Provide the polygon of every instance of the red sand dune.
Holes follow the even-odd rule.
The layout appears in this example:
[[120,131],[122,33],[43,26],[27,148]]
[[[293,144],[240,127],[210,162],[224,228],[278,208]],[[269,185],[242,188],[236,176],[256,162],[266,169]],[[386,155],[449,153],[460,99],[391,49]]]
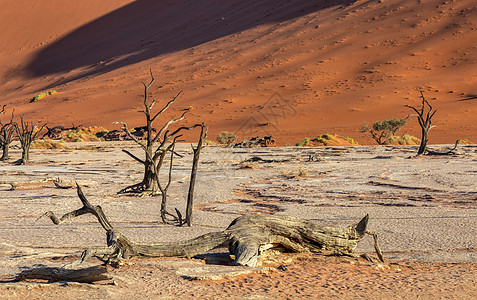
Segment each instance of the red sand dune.
[[[434,118],[435,127],[430,133],[430,143],[453,143],[458,137],[477,141],[475,118],[477,114],[477,3],[473,0],[372,1],[248,0],[215,1],[197,0],[175,1],[148,0],[72,1],[50,0],[1,0],[0,16],[0,104],[6,104],[27,119],[47,122],[52,125],[100,125],[110,129],[118,128],[112,121],[126,121],[131,126],[143,125],[143,115],[137,112],[142,106],[142,81],[148,81],[150,67],[157,78],[151,92],[161,105],[183,90],[183,94],[167,114],[167,118],[179,115],[185,108],[192,107],[185,124],[205,121],[210,127],[210,140],[223,130],[238,132],[241,138],[272,134],[280,144],[293,144],[303,139],[325,133],[333,133],[352,137],[362,144],[374,142],[359,130],[363,123],[405,116],[413,112],[404,105],[420,106],[419,89],[424,90],[426,96],[438,111]],[[51,88],[59,92],[34,103],[29,103],[30,98]],[[417,121],[412,120],[403,131],[419,136]]]

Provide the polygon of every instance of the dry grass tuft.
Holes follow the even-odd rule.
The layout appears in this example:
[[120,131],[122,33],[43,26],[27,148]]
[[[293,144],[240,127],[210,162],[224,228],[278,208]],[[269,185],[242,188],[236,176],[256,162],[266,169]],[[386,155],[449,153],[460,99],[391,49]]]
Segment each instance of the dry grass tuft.
[[59,142],[57,142],[50,140],[36,140],[32,143],[31,148],[32,149],[58,149],[62,150],[66,149],[70,149],[70,148]]

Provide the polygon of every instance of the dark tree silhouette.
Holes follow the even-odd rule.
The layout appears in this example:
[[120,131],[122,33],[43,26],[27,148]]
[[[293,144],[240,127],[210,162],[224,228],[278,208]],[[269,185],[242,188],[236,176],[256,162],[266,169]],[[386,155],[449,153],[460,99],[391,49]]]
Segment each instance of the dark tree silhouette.
[[45,124],[40,127],[38,127],[39,122],[25,122],[22,115],[20,118],[20,124],[14,123],[15,130],[20,142],[22,150],[22,158],[18,160],[15,164],[21,165],[28,164],[29,160],[29,154],[31,146],[36,137],[43,129],[47,125]]
[[437,111],[433,109],[433,108],[425,98],[423,91],[420,91],[422,100],[421,108],[416,108],[409,105],[405,105],[413,110],[418,114],[410,116],[417,116],[419,124],[421,128],[421,141],[420,145],[417,156],[425,154],[428,141],[428,134],[431,128],[433,128],[431,120],[434,115]]
[[[0,118],[0,146],[2,149],[2,155],[0,159],[0,161],[5,161],[9,159],[9,146],[12,141],[13,141],[14,125],[13,120],[14,114],[12,110],[12,114],[9,122],[4,124]],[[0,112],[0,115],[5,113],[5,104]]]
[[157,118],[167,110],[175,101],[181,93],[179,93],[171,100],[158,112],[153,115],[152,110],[157,100],[149,101],[148,91],[154,82],[154,77],[151,70],[151,80],[149,84],[142,83],[144,87],[144,111],[139,111],[145,114],[146,120],[146,137],[144,142],[140,140],[130,132],[125,122],[115,122],[123,125],[121,129],[125,132],[128,137],[141,146],[145,153],[145,158],[141,159],[127,150],[122,150],[127,154],[140,163],[144,165],[145,169],[143,180],[137,184],[131,185],[121,190],[119,193],[142,193],[147,192],[151,194],[158,194],[160,189],[156,176],[160,170],[164,161],[166,154],[171,151],[181,131],[193,129],[201,124],[197,124],[190,127],[180,127],[171,132],[169,126],[184,119],[187,110],[178,118],[167,121],[160,130],[156,132],[153,125]]

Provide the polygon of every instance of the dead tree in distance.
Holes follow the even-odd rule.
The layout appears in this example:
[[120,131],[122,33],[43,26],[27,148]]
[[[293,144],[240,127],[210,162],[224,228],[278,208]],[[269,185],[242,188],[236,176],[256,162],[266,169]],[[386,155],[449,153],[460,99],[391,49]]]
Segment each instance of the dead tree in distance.
[[22,158],[18,160],[15,164],[21,165],[28,164],[29,160],[29,155],[31,144],[35,141],[36,137],[43,129],[47,125],[45,124],[40,127],[38,127],[39,122],[25,122],[22,115],[20,118],[20,124],[14,122],[14,127],[20,142],[22,150]]
[[[432,118],[437,111],[438,110],[433,110],[433,108],[425,98],[422,90],[419,92],[421,93],[422,103],[420,108],[416,108],[409,105],[405,105],[413,110],[418,114],[410,116],[417,116],[419,124],[421,128],[421,141],[417,156],[425,154],[428,141],[428,133],[433,127],[431,122]],[[427,110],[425,109],[427,105]]]
[[235,255],[235,264],[253,267],[257,265],[257,259],[262,251],[280,245],[294,252],[331,250],[343,255],[358,256],[352,252],[365,234],[373,235],[375,242],[374,246],[380,261],[385,262],[378,243],[377,235],[367,229],[368,219],[368,214],[356,225],[344,228],[322,227],[308,220],[284,215],[244,215],[234,220],[225,231],[208,233],[190,240],[167,243],[157,243],[149,244],[132,242],[122,233],[111,225],[101,207],[91,205],[82,192],[81,188],[77,185],[77,193],[83,205],[78,209],[65,214],[59,218],[51,211],[46,212],[42,217],[49,217],[53,223],[57,225],[79,216],[90,213],[96,217],[101,226],[105,229],[107,237],[107,247],[95,249],[85,249],[79,259],[64,267],[69,268],[74,267],[84,262],[88,257],[94,256],[112,265],[119,266],[121,259],[149,257],[186,257],[190,258],[216,248],[228,247],[230,253]]
[[149,103],[148,91],[155,80],[151,70],[150,72],[151,80],[148,85],[142,82],[144,89],[144,98],[143,103],[145,108],[142,112],[146,118],[146,137],[145,141],[141,141],[130,132],[125,122],[114,122],[122,125],[121,129],[125,132],[128,137],[141,146],[145,153],[145,158],[142,159],[128,151],[123,149],[124,152],[137,161],[144,165],[145,170],[143,180],[139,183],[124,188],[118,193],[133,193],[142,194],[146,193],[155,194],[159,194],[159,184],[158,175],[167,152],[171,150],[173,144],[174,138],[179,136],[180,131],[192,129],[201,125],[197,124],[190,127],[180,127],[174,131],[168,130],[169,126],[184,119],[187,110],[180,117],[167,121],[160,130],[156,132],[154,131],[153,124],[159,116],[165,112],[175,101],[181,93],[180,92],[171,100],[157,113],[153,115],[152,110],[156,102],[155,98]]
[[208,128],[206,128],[204,122],[201,125],[201,131],[198,143],[195,149],[192,145],[193,154],[194,152],[191,174],[189,189],[186,210],[186,216],[185,223],[190,227],[192,223],[192,216],[193,200],[195,184],[198,164],[201,150],[204,146],[203,144],[208,132]]
[[[9,159],[9,146],[13,140],[14,126],[13,120],[14,116],[14,112],[12,110],[11,120],[7,123],[3,124],[1,120],[0,121],[0,146],[2,149],[2,155],[0,159],[0,161],[5,161]],[[2,108],[2,111],[0,111],[0,115],[5,113],[5,104]]]

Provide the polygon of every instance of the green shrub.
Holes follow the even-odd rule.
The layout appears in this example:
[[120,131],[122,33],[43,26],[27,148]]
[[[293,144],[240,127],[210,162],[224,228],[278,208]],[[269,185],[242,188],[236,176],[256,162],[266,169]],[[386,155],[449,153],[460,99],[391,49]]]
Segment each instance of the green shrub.
[[354,138],[349,137],[345,137],[345,140],[352,144],[357,145],[358,145],[360,144],[353,139]]
[[311,139],[307,137],[301,142],[296,144],[296,146],[308,146],[310,143]]
[[374,122],[371,128],[367,122],[362,126],[361,131],[362,133],[368,132],[372,135],[373,139],[380,145],[385,145],[390,143],[390,141],[399,129],[406,124],[407,119],[393,119],[389,120],[385,120],[381,122],[380,121]]
[[52,95],[58,93],[54,90],[52,90],[50,91],[44,92],[34,97],[30,100],[30,103],[32,103],[42,99],[47,96]]
[[217,139],[218,143],[223,144],[229,145],[235,141],[236,141],[237,138],[235,134],[234,133],[230,133],[226,131],[222,131],[217,137]]

